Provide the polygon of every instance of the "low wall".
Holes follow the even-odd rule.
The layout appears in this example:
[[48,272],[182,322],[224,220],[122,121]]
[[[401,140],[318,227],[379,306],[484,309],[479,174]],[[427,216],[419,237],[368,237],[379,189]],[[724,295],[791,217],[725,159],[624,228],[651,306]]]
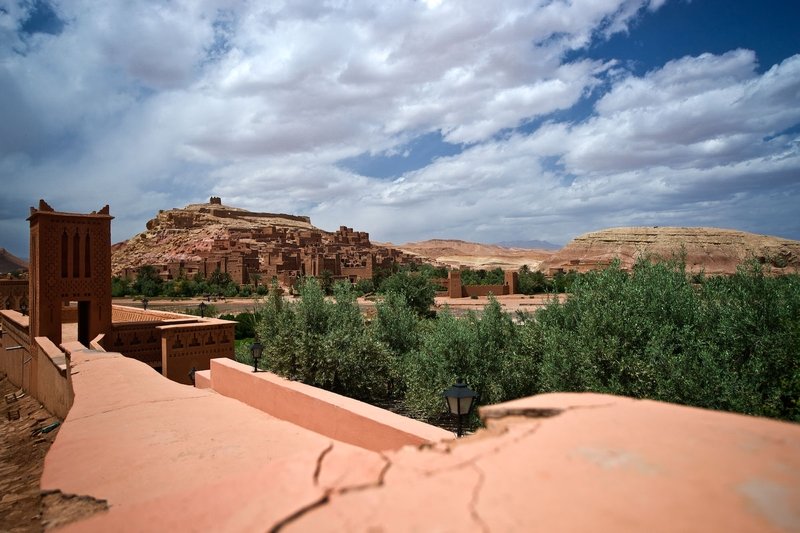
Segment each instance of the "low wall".
[[182,323],[175,321],[157,327],[161,340],[161,360],[162,374],[169,379],[176,382],[191,385],[189,374],[193,370],[206,370],[210,368],[210,363],[212,359],[224,357],[233,358],[234,354],[235,322],[210,318],[203,319],[199,318],[189,323]]
[[234,398],[274,416],[334,439],[374,451],[397,449],[406,445],[419,445],[454,438],[450,432],[385,410],[362,402],[307,385],[287,380],[269,372],[252,372],[252,367],[227,359],[212,359],[211,364],[211,387],[218,393]]
[[0,371],[6,374],[10,382],[26,391],[40,402],[49,412],[63,420],[66,416],[72,404],[73,396],[69,380],[68,362],[63,351],[46,337],[36,337],[31,344],[28,332],[29,317],[13,311],[0,311],[0,323],[3,331],[0,354]]
[[0,327],[2,334],[0,356],[0,371],[6,374],[10,382],[21,388],[28,388],[30,380],[24,371],[30,364],[29,358],[30,343],[28,331],[29,318],[16,311],[5,311],[0,311]]
[[65,419],[73,401],[74,396],[69,381],[69,364],[64,353],[46,337],[36,337],[33,341],[38,353],[36,355],[38,359],[37,372],[37,399],[49,412],[61,419]]
[[195,372],[194,376],[195,380],[195,387],[199,389],[211,389],[211,370],[201,370]]
[[463,285],[463,294],[468,297],[476,296],[481,297],[487,297],[491,294],[497,296],[505,295],[509,294],[509,287],[506,285]]

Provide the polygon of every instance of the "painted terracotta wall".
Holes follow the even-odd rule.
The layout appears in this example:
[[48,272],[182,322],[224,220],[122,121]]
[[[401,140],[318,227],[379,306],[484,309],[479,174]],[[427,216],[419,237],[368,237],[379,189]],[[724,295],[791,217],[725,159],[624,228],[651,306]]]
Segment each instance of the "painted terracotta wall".
[[[30,365],[24,362],[29,359],[29,350],[30,343],[28,333],[28,318],[15,311],[0,311],[0,327],[3,332],[1,341],[2,347],[0,354],[0,371],[6,374],[11,382],[20,388],[27,387],[29,380],[23,373],[23,368]],[[19,345],[23,348],[15,348]]]
[[407,418],[356,400],[303,384],[287,380],[269,372],[252,373],[252,367],[227,359],[212,359],[211,364],[211,386],[216,392],[240,400],[269,414],[326,436],[373,451],[396,449],[406,445],[418,445],[453,438],[450,432],[418,421]]
[[34,343],[37,353],[38,362],[37,367],[37,399],[49,412],[61,419],[65,419],[73,401],[72,389],[68,381],[69,369],[65,354],[46,337],[36,337]]

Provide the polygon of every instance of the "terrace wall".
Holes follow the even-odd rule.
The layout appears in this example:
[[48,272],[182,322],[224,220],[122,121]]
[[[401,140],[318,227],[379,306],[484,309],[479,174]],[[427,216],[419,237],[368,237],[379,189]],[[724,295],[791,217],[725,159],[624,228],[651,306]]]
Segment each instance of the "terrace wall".
[[24,370],[30,363],[30,339],[28,331],[29,323],[29,318],[18,312],[5,310],[0,312],[0,325],[2,350],[0,354],[0,371],[6,374],[11,382],[23,389],[27,389],[30,382],[29,374],[25,374]]
[[65,353],[45,337],[35,337],[34,347],[38,359],[37,372],[37,399],[49,412],[61,419],[65,419],[72,405],[74,398],[73,390],[69,381],[69,363]]
[[374,451],[380,451],[396,449],[406,445],[418,445],[453,438],[452,433],[428,424],[404,417],[365,403],[308,385],[287,380],[269,372],[252,372],[252,367],[227,359],[213,359],[211,363],[211,388],[221,394],[234,398],[276,417],[334,439]]
[[0,372],[5,373],[10,382],[24,390],[39,401],[50,413],[62,419],[66,417],[73,400],[72,390],[69,381],[69,364],[65,353],[49,339],[45,337],[35,337],[31,343],[28,331],[28,317],[14,311],[0,311],[0,326],[2,333],[0,356]]

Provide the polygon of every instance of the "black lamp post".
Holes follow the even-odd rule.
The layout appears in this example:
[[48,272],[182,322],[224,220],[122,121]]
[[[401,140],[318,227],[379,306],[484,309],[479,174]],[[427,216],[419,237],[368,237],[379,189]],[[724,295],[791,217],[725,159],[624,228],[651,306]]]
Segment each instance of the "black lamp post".
[[143,298],[142,301],[142,306],[145,311],[147,310],[149,302],[149,299],[147,298]]
[[254,363],[254,367],[253,372],[258,372],[258,361],[261,357],[263,349],[261,342],[256,341],[251,345],[250,349],[251,353]]
[[460,379],[455,385],[451,387],[443,393],[449,412],[457,417],[458,421],[457,432],[457,437],[461,437],[463,433],[462,428],[463,417],[469,415],[474,405],[477,394],[473,391]]
[[204,317],[205,310],[207,306],[204,301],[203,303],[201,300],[201,303],[199,305],[200,315],[201,313],[201,318],[205,318]]
[[20,306],[20,313],[24,316],[26,316],[28,312],[28,308],[27,304],[23,303]]

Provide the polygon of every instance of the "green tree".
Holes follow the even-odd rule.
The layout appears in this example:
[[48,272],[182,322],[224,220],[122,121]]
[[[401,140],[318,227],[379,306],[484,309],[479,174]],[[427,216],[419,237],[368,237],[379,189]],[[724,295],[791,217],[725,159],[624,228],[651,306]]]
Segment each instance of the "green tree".
[[325,269],[320,273],[319,282],[322,289],[327,296],[333,294],[333,273],[329,270]]
[[519,270],[518,274],[519,280],[519,289],[520,293],[528,295],[536,294],[545,292],[550,289],[550,287],[543,273],[539,271],[531,271],[527,265],[523,265]]
[[152,265],[144,265],[139,268],[137,272],[137,277],[131,288],[134,293],[149,297],[157,296],[161,294],[161,289],[163,281],[158,274],[157,270]]
[[122,297],[130,294],[131,287],[130,286],[130,282],[126,279],[115,275],[112,279],[111,287],[112,297]]
[[422,274],[413,274],[403,271],[395,274],[383,281],[380,287],[380,292],[386,294],[392,292],[402,295],[409,306],[416,311],[419,316],[429,316],[431,307],[433,304],[436,291],[436,287],[426,275]]

